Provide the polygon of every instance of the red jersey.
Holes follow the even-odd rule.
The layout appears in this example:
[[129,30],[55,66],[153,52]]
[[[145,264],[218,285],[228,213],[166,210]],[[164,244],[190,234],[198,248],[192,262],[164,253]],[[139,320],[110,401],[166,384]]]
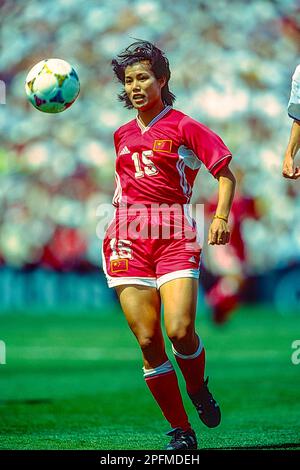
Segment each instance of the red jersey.
[[153,203],[186,204],[191,200],[193,184],[198,171],[203,163],[214,177],[222,167],[228,164],[231,158],[231,153],[220,138],[207,127],[181,112],[173,109],[170,105],[166,107],[145,127],[137,117],[119,128],[114,135],[114,140],[117,158],[116,163],[116,188],[112,204],[117,207],[121,205],[141,204],[148,205]]

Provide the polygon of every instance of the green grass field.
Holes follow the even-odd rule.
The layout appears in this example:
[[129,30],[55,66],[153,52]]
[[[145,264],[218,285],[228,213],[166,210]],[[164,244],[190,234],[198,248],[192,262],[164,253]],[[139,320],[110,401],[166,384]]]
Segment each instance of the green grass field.
[[[170,439],[163,434],[169,429],[144,383],[139,349],[120,312],[114,312],[109,315],[84,313],[74,316],[52,314],[31,315],[25,314],[0,315],[0,339],[5,341],[7,349],[7,364],[0,366],[0,449],[162,449]],[[217,448],[300,449],[300,365],[292,365],[291,358],[293,341],[300,338],[300,315],[279,316],[263,308],[251,309],[242,308],[224,327],[216,327],[204,316],[198,320],[198,331],[205,342],[207,353],[207,373],[210,377],[211,388],[222,409],[223,417],[221,425],[213,430],[207,429],[199,420],[187,397],[181,377],[180,382],[187,410],[198,437],[200,449]]]

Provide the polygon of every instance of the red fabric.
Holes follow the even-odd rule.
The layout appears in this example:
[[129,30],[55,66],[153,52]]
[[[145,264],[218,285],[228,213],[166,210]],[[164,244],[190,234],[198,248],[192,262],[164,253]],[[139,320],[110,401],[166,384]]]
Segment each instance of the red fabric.
[[220,278],[214,285],[205,295],[205,299],[212,309],[213,318],[216,323],[224,323],[229,317],[233,311],[238,305],[240,301],[240,292],[242,284],[242,280],[237,281],[231,285],[231,283],[226,282],[226,275],[224,278]]
[[186,204],[191,199],[194,180],[202,163],[215,175],[215,167],[224,157],[228,156],[227,163],[231,157],[231,153],[219,136],[203,124],[177,110],[167,106],[146,128],[142,128],[138,120],[134,119],[119,128],[114,134],[114,141],[116,153],[116,188],[113,203],[117,208],[122,203],[131,204],[173,203]]
[[172,371],[165,374],[156,375],[151,377],[145,377],[145,381],[149,389],[160,408],[164,416],[173,429],[179,427],[185,431],[191,428],[182,400],[181,394],[179,389],[177,377],[175,371]]
[[185,380],[188,393],[193,394],[197,393],[203,385],[204,381],[205,359],[205,349],[203,348],[199,356],[193,359],[183,359],[175,355],[176,361],[180,368]]
[[216,164],[211,170],[211,174],[216,178],[221,169],[228,166],[230,161],[232,157],[230,156],[228,156]]
[[215,175],[214,168],[217,167],[219,162],[226,160],[228,164],[232,157],[231,153],[227,146],[224,143],[221,138],[205,125],[185,115],[179,124],[179,129],[181,132],[181,136],[185,145],[195,153],[200,161]]
[[84,259],[87,247],[87,243],[83,235],[76,229],[68,227],[57,227],[51,240],[45,248],[41,260],[41,264],[55,269],[66,268],[71,268],[80,265],[81,261]]
[[197,240],[196,225],[181,211],[176,214],[165,213],[156,214],[152,211],[135,215],[120,215],[117,209],[117,214],[107,230],[104,240],[103,247],[104,260],[103,265],[106,276],[115,278],[132,277],[144,277],[156,279],[171,272],[188,269],[199,270],[201,248]]

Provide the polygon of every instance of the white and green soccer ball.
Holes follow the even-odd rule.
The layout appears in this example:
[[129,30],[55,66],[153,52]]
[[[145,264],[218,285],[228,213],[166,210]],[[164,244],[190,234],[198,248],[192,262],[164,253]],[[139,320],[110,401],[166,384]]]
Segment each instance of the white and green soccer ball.
[[66,61],[59,59],[52,58],[43,60],[36,64],[29,72],[26,78],[25,88],[28,99],[37,110],[48,113],[59,113],[70,107],[77,97],[80,90],[80,84],[78,76],[74,68]]

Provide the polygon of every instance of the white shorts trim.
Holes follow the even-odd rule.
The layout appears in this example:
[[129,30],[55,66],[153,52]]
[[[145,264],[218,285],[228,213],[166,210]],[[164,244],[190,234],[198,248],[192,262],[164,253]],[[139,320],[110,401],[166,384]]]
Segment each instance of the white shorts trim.
[[174,279],[187,277],[190,278],[199,278],[200,273],[199,269],[186,269],[184,270],[180,270],[168,273],[159,277],[157,280],[157,287],[158,289],[165,283],[169,281]]
[[108,287],[111,288],[121,285],[139,285],[157,288],[157,283],[156,278],[152,278],[132,277],[121,277],[115,278],[111,277],[108,275],[106,275],[107,279]]

